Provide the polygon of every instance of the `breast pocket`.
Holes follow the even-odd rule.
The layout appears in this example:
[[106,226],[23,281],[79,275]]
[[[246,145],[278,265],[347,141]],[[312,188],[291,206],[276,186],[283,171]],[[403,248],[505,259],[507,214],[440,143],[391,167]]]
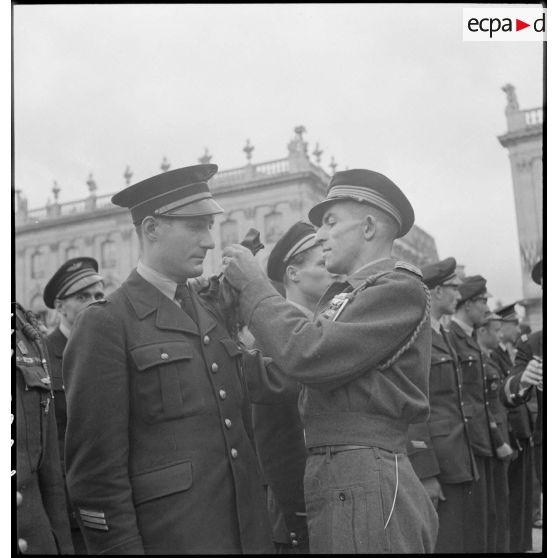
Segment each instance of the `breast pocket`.
[[479,356],[475,354],[464,354],[460,356],[460,364],[462,373],[463,383],[466,384],[477,384],[480,380],[480,363]]
[[204,366],[195,367],[192,348],[184,341],[167,341],[134,348],[130,351],[137,370],[134,380],[134,389],[139,401],[142,415],[147,422],[154,423],[164,420],[170,420],[203,413],[206,406],[207,380]]
[[436,354],[432,354],[430,378],[430,391],[431,395],[436,394],[442,394],[451,393],[456,390],[456,384],[454,367],[452,359],[450,357]]

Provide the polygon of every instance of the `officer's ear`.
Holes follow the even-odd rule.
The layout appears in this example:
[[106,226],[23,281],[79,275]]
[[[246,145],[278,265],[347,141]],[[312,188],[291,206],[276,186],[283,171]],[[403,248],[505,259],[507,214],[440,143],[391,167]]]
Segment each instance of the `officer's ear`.
[[437,299],[439,299],[441,295],[442,291],[442,287],[440,285],[436,285],[432,290],[431,288],[431,297]]
[[143,239],[147,239],[151,242],[156,242],[158,238],[159,234],[159,227],[160,225],[156,218],[152,216],[148,216],[143,219],[141,226],[141,230]]
[[364,227],[363,229],[364,237],[367,241],[372,239],[376,235],[377,227],[377,222],[375,217],[371,214],[367,214],[364,219]]
[[285,277],[291,282],[296,283],[299,281],[298,274],[298,270],[292,265],[288,265],[285,271]]
[[63,304],[63,302],[61,299],[57,298],[54,301],[54,309],[58,311],[60,311]]

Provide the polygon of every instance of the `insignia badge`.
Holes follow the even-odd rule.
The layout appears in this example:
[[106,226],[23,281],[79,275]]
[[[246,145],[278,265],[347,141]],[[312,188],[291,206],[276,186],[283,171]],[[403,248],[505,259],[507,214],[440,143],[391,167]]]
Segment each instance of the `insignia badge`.
[[17,342],[17,346],[22,354],[25,355],[29,352],[25,344],[22,340],[20,340]]
[[48,385],[51,383],[50,377],[46,377],[44,378],[40,378],[40,381],[45,384]]
[[27,364],[32,364],[34,363],[34,359],[30,357],[23,357],[23,362],[25,362]]
[[67,272],[73,272],[78,270],[82,268],[83,266],[83,262],[77,262],[73,264],[66,269]]
[[327,308],[322,315],[325,319],[329,319],[334,322],[347,304],[352,293],[339,293],[331,300]]
[[414,448],[421,449],[427,449],[427,445],[424,441],[418,440],[412,440],[411,443]]

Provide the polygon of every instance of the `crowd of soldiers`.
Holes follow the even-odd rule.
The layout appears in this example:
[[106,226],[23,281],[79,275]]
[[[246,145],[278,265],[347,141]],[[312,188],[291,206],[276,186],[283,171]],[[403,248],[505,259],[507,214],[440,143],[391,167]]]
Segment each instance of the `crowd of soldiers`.
[[[82,256],[65,262],[44,289],[44,304],[58,313],[59,325],[45,336],[31,313],[14,303],[16,376],[18,552],[34,554],[479,553],[524,552],[531,549],[534,475],[542,485],[543,351],[541,331],[521,335],[514,303],[490,312],[486,280],[480,275],[459,278],[453,257],[420,268],[391,257],[394,240],[407,234],[414,222],[414,210],[404,193],[384,175],[363,168],[338,172],[332,177],[325,199],[310,210],[307,222],[295,222],[271,250],[265,273],[255,257],[258,237],[223,249],[223,273],[204,279],[203,260],[214,245],[211,229],[215,215],[224,211],[209,192],[208,181],[217,171],[216,165],[204,164],[169,171],[128,187],[111,198],[114,204],[128,208],[142,248],[138,265],[118,289],[105,297],[97,260]],[[533,268],[533,281],[542,286],[543,261]]]

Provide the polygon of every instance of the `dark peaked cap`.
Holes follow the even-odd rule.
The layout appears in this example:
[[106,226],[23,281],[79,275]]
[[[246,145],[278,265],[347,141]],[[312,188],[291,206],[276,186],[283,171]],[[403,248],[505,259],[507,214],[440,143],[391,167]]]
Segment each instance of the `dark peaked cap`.
[[462,303],[477,296],[486,295],[487,297],[492,296],[487,293],[486,284],[486,279],[479,275],[473,275],[475,276],[465,277],[461,285],[459,285],[458,289],[461,296],[461,303]]
[[331,180],[328,189],[326,199],[312,208],[308,215],[311,222],[317,227],[321,226],[323,216],[330,205],[341,200],[351,200],[372,205],[382,210],[393,217],[399,225],[398,237],[404,236],[411,228],[414,223],[414,211],[409,201],[402,191],[387,177],[377,172],[364,169],[353,169],[335,173]]
[[49,281],[46,286],[43,293],[43,300],[48,308],[54,308],[54,302],[56,298],[64,298],[76,293],[97,283],[104,280],[98,273],[98,263],[94,258],[86,257],[78,257],[69,260],[62,265],[55,273]]
[[519,318],[515,311],[515,302],[494,311],[499,317],[501,321],[510,322],[518,322]]
[[534,282],[539,285],[541,285],[543,266],[543,261],[541,258],[534,266],[531,273],[531,277]]
[[223,213],[223,209],[213,198],[209,190],[207,181],[219,170],[216,164],[200,164],[181,168],[159,174],[128,187],[114,195],[110,200],[116,205],[129,208],[131,212],[134,225],[138,225],[146,216],[191,217]]
[[456,261],[453,257],[449,257],[441,261],[427,265],[422,268],[423,280],[429,289],[432,289],[437,286],[440,285],[455,276]]
[[300,221],[296,223],[279,239],[269,255],[267,266],[267,276],[274,281],[282,282],[285,271],[289,261],[294,256],[302,253],[315,246],[315,241],[316,233],[315,229],[311,224]]

